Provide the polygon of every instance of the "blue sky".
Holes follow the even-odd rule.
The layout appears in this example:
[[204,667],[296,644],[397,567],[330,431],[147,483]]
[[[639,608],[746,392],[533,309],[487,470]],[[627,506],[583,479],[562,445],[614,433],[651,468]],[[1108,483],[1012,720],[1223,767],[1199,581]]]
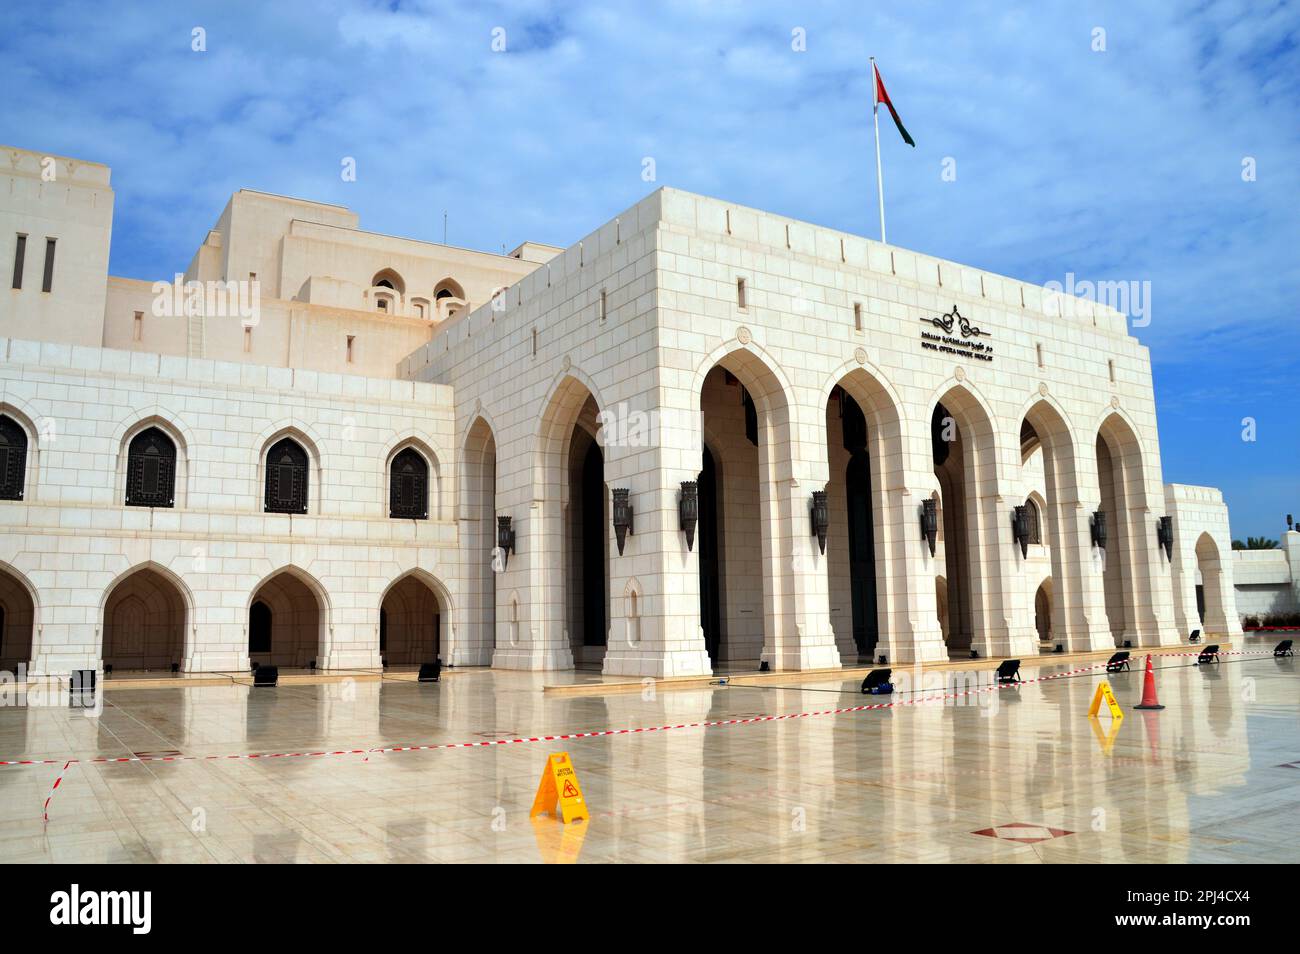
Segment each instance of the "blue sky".
[[[863,235],[878,235],[867,57],[874,54],[917,148],[905,147],[883,117],[890,240],[899,245],[1037,283],[1079,278],[1151,282],[1151,323],[1135,332],[1152,350],[1165,480],[1223,487],[1236,536],[1279,534],[1286,511],[1300,514],[1300,431],[1294,420],[1300,347],[1300,10],[1295,3],[845,3],[313,2],[95,3],[6,4],[0,12],[0,142],[108,163],[117,197],[112,273],[153,280],[183,268],[233,190],[245,187],[347,204],[370,230],[441,241],[445,210],[451,243],[497,252],[527,239],[565,246],[661,184],[701,192]],[[345,155],[357,159],[357,182],[338,175]],[[206,30],[207,52],[190,50],[194,27]],[[640,178],[645,156],[656,161],[657,183]],[[1244,417],[1257,421],[1257,441],[1241,440]],[[495,27],[505,29],[506,52],[490,48]],[[793,29],[805,30],[806,51],[792,50]],[[1245,157],[1255,160],[1256,180],[1242,181]],[[955,182],[941,177],[945,157],[956,162]],[[1096,28],[1105,30],[1105,51],[1094,51]]]

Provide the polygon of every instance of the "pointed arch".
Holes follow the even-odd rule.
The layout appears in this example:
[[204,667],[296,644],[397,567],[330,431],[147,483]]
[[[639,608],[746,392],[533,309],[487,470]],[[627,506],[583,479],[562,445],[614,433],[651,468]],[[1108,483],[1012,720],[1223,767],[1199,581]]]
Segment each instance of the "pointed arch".
[[40,629],[40,600],[38,592],[26,575],[10,564],[0,561],[0,643],[0,669],[13,672],[19,664],[28,664],[36,656],[38,636]]
[[131,567],[117,575],[102,592],[98,611],[101,663],[125,669],[164,669],[175,663],[184,669],[193,651],[194,597],[188,586],[178,574],[156,561],[145,561]]

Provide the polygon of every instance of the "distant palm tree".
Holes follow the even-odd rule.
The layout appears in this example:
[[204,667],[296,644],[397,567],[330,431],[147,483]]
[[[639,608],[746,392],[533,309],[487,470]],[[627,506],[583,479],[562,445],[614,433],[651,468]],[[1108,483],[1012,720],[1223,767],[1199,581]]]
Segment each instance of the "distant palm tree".
[[1269,550],[1277,548],[1279,541],[1261,537],[1248,537],[1246,541],[1245,549],[1252,550]]

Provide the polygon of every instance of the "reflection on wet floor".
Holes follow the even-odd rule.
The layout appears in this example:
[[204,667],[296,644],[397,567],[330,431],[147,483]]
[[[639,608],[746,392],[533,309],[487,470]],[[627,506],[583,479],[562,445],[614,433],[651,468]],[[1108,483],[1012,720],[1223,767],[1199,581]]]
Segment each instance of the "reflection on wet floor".
[[[1088,674],[894,709],[542,743],[319,757],[72,765],[43,827],[39,810],[61,765],[0,767],[0,861],[578,861],[1209,862],[1300,860],[1293,813],[1300,802],[1300,684],[1294,659],[1228,658],[1221,665],[1198,668],[1185,658],[1157,659],[1161,712],[1135,712],[1143,673]],[[857,678],[806,683],[784,688],[733,686],[599,696],[542,694],[557,674],[482,671],[458,673],[436,685],[397,681],[113,690],[98,720],[65,708],[0,708],[0,758],[81,758],[143,754],[225,755],[483,741],[614,728],[673,725],[862,705]],[[527,816],[548,751],[570,752],[593,818],[580,834]],[[1108,677],[1127,716],[1115,729],[1086,715],[1100,679]],[[1063,665],[1026,672],[1033,677],[1068,668]]]

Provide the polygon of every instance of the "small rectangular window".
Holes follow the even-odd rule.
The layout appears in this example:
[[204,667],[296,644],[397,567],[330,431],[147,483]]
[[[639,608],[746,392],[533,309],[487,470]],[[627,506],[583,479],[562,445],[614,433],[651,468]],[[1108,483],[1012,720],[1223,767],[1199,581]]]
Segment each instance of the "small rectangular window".
[[347,363],[353,363],[354,355],[354,346],[355,336],[349,334],[346,339],[346,359]]
[[143,311],[134,311],[133,332],[133,340],[137,342],[142,341],[143,319]]
[[1108,367],[1109,379],[1113,384],[1116,380],[1115,367],[1115,363],[1113,359],[1108,360]]
[[600,291],[598,316],[600,321],[604,321],[607,316],[607,294],[605,288]]
[[737,279],[737,297],[738,307],[744,310],[747,306],[746,281],[744,278]]
[[252,328],[249,326],[245,326],[243,340],[243,350],[246,354],[251,352],[251,344]]
[[20,234],[17,237],[12,284],[13,289],[22,289],[23,272],[25,257],[25,251],[27,236]]
[[532,354],[535,358],[537,354],[538,348],[538,333],[536,329],[532,329]]
[[1037,343],[1036,348],[1037,364],[1039,368],[1044,367],[1044,355],[1042,343]]
[[854,303],[854,321],[855,331],[859,332],[863,331],[862,308],[861,303]]
[[250,283],[257,281],[257,272],[249,272],[249,279]]
[[46,244],[42,292],[47,293],[52,291],[56,239],[52,238],[47,238]]

